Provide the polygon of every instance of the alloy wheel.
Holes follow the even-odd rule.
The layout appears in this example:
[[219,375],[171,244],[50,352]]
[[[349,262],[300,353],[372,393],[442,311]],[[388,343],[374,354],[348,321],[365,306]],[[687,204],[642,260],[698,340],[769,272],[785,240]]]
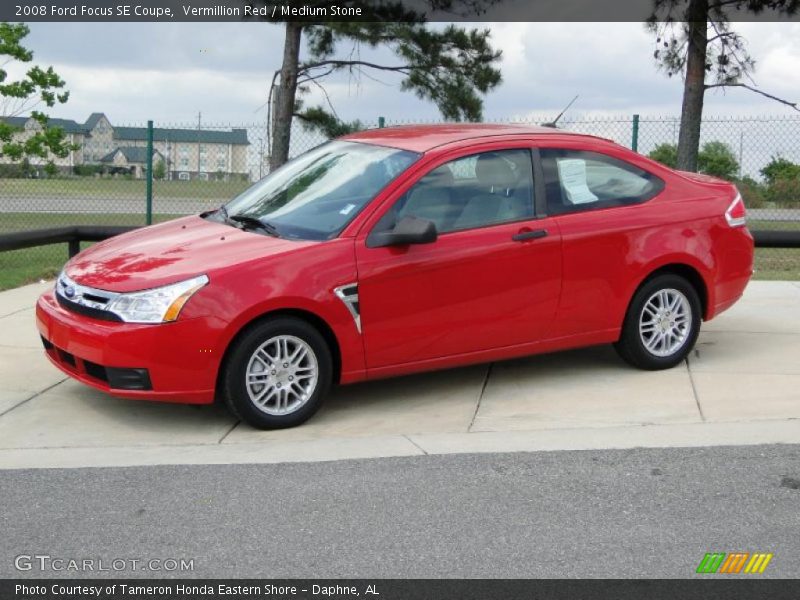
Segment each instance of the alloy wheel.
[[673,355],[685,345],[692,329],[692,315],[691,306],[688,299],[681,291],[671,288],[665,288],[657,291],[651,295],[645,303],[639,318],[639,331],[640,339],[645,349],[654,356],[661,357],[668,357]]
[[311,346],[300,338],[289,335],[279,335],[269,339],[258,347],[251,356],[245,374],[247,391],[254,406],[268,415],[287,415],[298,410],[308,402],[315,390],[319,375],[319,367],[317,358]]

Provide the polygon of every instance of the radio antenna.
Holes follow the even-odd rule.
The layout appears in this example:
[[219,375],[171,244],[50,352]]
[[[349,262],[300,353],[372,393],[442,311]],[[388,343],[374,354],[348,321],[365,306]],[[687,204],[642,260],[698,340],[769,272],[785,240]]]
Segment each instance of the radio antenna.
[[574,102],[578,99],[579,95],[576,95],[558,115],[552,122],[543,123],[542,126],[546,127],[555,128],[557,127],[557,123],[567,110],[571,107]]

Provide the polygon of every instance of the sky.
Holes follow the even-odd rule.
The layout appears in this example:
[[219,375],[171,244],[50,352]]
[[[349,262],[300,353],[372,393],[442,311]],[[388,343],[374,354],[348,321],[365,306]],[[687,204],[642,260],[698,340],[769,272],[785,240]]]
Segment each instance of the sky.
[[[196,125],[199,112],[204,124],[263,124],[269,81],[281,62],[283,27],[262,23],[31,23],[26,45],[33,51],[36,64],[53,66],[66,81],[71,94],[69,102],[50,115],[82,121],[94,111],[105,112],[114,124],[139,124],[151,118],[159,125]],[[502,84],[484,98],[484,115],[487,120],[552,117],[578,94],[569,116],[631,115],[674,116],[680,113],[682,85],[680,78],[669,78],[657,70],[653,57],[653,38],[640,23],[497,23],[465,25],[491,28],[493,46],[502,50]],[[341,75],[325,84],[340,117],[373,123],[381,115],[391,122],[439,119],[435,105],[398,90],[396,77],[379,72],[374,78]],[[758,65],[753,79],[765,91],[795,101],[800,100],[800,23],[739,23],[734,26],[745,37]],[[792,115],[793,110],[744,90],[707,93],[705,115]],[[362,58],[394,62],[391,54],[386,51],[362,51]],[[315,90],[308,103],[320,102],[321,94]]]

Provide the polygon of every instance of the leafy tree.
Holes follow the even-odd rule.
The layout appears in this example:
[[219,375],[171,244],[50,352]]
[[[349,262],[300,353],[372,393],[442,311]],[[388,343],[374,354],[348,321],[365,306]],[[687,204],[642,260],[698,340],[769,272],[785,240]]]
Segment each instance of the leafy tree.
[[[424,15],[407,8],[402,0],[353,0],[349,5],[362,7],[370,17],[370,22],[337,22],[317,23],[290,21],[285,23],[285,39],[282,67],[273,77],[269,100],[272,121],[270,167],[274,170],[288,159],[292,119],[297,116],[306,128],[315,128],[330,136],[347,132],[362,126],[360,122],[341,122],[322,83],[330,75],[343,72],[358,77],[377,72],[401,74],[400,90],[414,93],[418,98],[433,101],[448,120],[480,120],[482,113],[481,95],[493,90],[502,80],[496,65],[502,53],[491,48],[488,29],[467,29],[453,25],[434,29],[426,26]],[[397,60],[389,64],[361,60],[361,48],[375,49],[379,47],[388,48]],[[322,90],[327,106],[304,107],[303,98],[313,87]],[[460,3],[471,15],[480,12],[481,5],[494,0],[468,0]],[[450,9],[456,4],[454,0],[425,0],[432,9]],[[306,39],[306,58],[300,61],[301,43],[304,35]]]
[[737,187],[747,208],[758,208],[764,206],[766,202],[765,191],[765,187],[761,184],[748,176],[746,176],[741,179],[735,181]]
[[79,164],[73,166],[73,173],[80,177],[89,177],[104,174],[106,168],[104,165],[86,164]]
[[765,195],[767,200],[781,206],[788,206],[794,208],[800,205],[800,177],[793,179],[778,179],[768,186]]
[[43,168],[44,172],[48,178],[54,178],[58,175],[59,171],[58,167],[51,161],[48,161]]
[[[32,63],[33,53],[22,45],[30,29],[23,23],[12,23],[0,22],[0,156],[9,158],[14,161],[29,157],[40,157],[45,158],[50,154],[60,157],[66,157],[75,146],[67,142],[62,127],[48,127],[48,117],[34,108],[43,105],[50,107],[67,102],[69,93],[63,89],[65,83],[54,71],[52,66],[45,69],[38,66],[30,66],[23,77],[17,80],[9,80],[6,66],[12,63]],[[20,129],[9,124],[4,117],[19,116],[28,111],[39,126],[30,136],[14,136]]]
[[[735,155],[728,145],[718,141],[712,141],[703,145],[702,149],[698,154],[698,170],[703,173],[730,180],[734,178],[738,172],[739,165]],[[678,145],[667,143],[657,145],[647,156],[671,168],[677,168],[678,158]]]
[[11,178],[30,178],[34,176],[35,171],[27,157],[21,161],[16,163],[0,164],[0,179]]
[[157,180],[161,180],[165,179],[166,175],[166,166],[164,160],[158,160],[153,167],[153,177]]
[[32,166],[29,159],[25,156],[19,164],[21,169],[22,177],[27,178],[31,178],[34,174],[35,170]]
[[677,164],[677,146],[669,143],[662,143],[655,147],[648,155],[648,157],[672,168],[676,168]]
[[727,180],[731,180],[737,175],[739,168],[739,164],[735,154],[727,144],[717,141],[712,141],[703,145],[698,155],[698,168],[700,172]]
[[668,76],[684,75],[684,87],[677,157],[677,168],[690,171],[696,170],[698,163],[698,151],[705,90],[716,88],[741,87],[799,110],[797,104],[769,94],[756,87],[750,76],[756,63],[747,52],[745,40],[729,27],[732,10],[748,16],[757,15],[767,11],[785,16],[796,14],[800,5],[800,0],[654,0],[654,9],[647,26],[655,35],[654,58]]
[[780,180],[800,179],[800,165],[799,165],[779,156],[772,156],[770,162],[766,165],[760,171],[769,185],[772,185]]

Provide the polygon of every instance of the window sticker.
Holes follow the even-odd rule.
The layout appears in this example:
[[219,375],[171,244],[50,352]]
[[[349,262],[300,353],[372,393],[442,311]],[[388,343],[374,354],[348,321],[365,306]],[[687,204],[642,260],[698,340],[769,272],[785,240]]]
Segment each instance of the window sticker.
[[349,203],[351,204],[348,204],[343,208],[339,211],[339,214],[346,215],[353,211],[352,210],[356,208],[355,204]]
[[564,190],[570,203],[575,204],[582,204],[596,202],[600,199],[592,193],[588,187],[587,182],[586,161],[582,159],[558,159],[557,162],[560,180]]

